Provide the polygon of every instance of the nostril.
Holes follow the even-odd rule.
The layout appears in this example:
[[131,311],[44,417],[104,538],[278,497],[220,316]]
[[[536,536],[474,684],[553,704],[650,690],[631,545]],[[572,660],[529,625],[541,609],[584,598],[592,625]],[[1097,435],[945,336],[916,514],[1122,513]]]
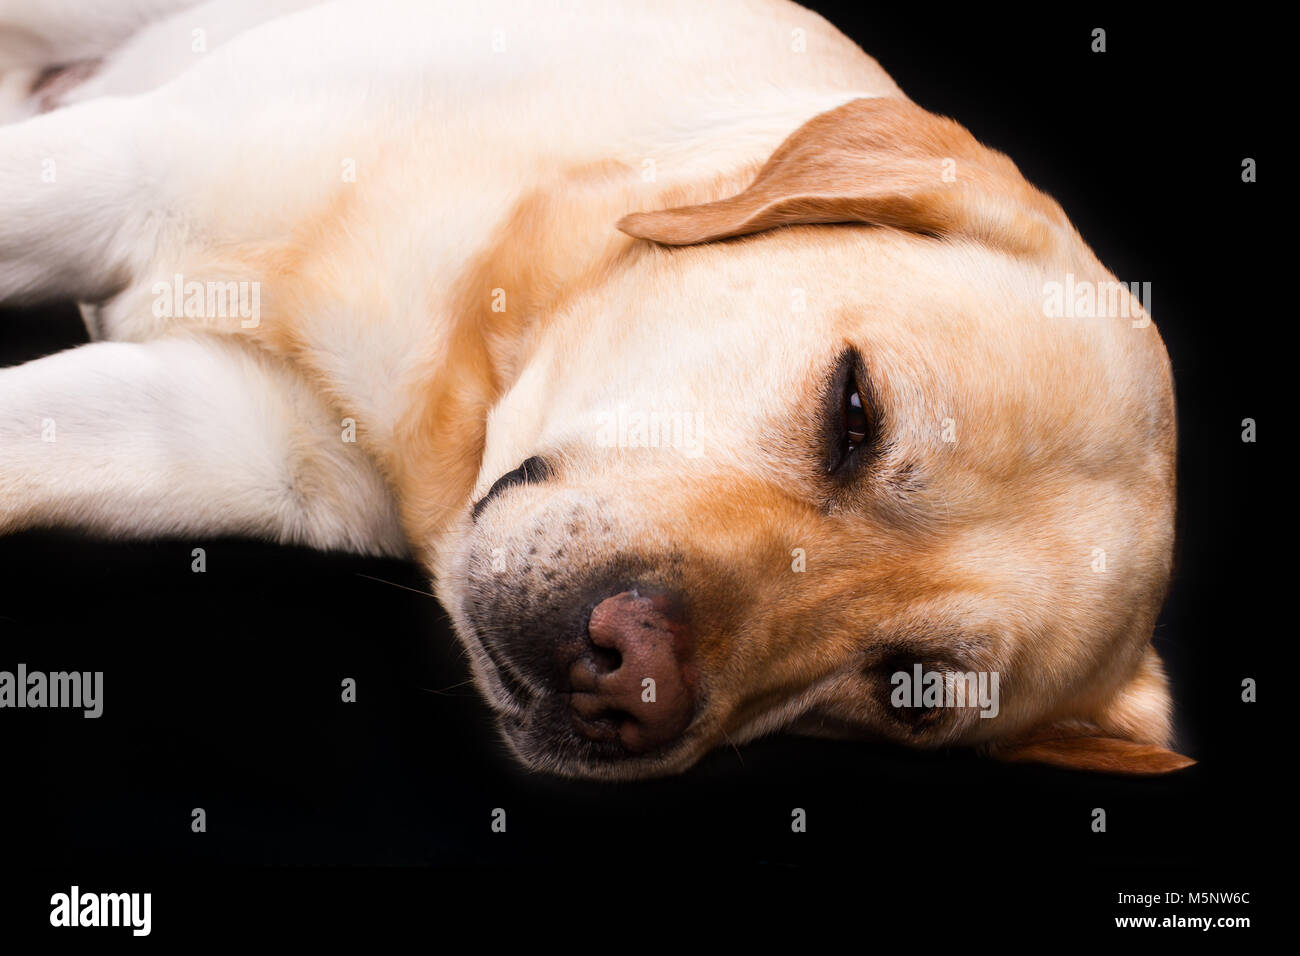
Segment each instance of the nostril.
[[602,675],[614,673],[622,666],[623,655],[616,649],[592,645],[588,651],[593,661],[597,674]]
[[511,487],[516,485],[542,482],[551,476],[552,469],[545,459],[533,455],[516,468],[497,479],[484,497],[474,504],[471,517],[476,521],[482,511],[492,499]]
[[606,683],[621,669],[623,662],[622,655],[616,651],[598,647],[588,646],[585,652],[572,660],[568,670],[568,688],[571,693],[597,693],[602,683]]

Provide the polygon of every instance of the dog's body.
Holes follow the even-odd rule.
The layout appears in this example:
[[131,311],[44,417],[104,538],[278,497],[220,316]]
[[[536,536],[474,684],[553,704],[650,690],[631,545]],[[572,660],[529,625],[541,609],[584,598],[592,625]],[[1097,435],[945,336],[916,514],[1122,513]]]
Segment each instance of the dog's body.
[[[1167,358],[1147,316],[1060,319],[1042,314],[1046,282],[1112,282],[1054,204],[956,126],[914,107],[873,60],[817,16],[785,2],[526,4],[328,3],[157,0],[94,30],[60,29],[60,4],[38,16],[0,7],[0,83],[13,124],[0,128],[0,301],[79,298],[95,343],[0,373],[0,532],[54,523],[121,535],[253,534],[320,547],[417,556],[431,572],[515,751],[535,767],[615,777],[680,770],[710,747],[791,725],[817,732],[872,732],[923,745],[966,743],[1069,765],[1152,773],[1188,762],[1169,752],[1169,692],[1149,639],[1169,574],[1173,508],[1173,405]],[[881,681],[911,662],[1003,675],[1000,714],[899,720],[881,704]],[[689,441],[642,441],[634,425],[648,418],[687,427]],[[213,288],[255,309],[214,308]]]

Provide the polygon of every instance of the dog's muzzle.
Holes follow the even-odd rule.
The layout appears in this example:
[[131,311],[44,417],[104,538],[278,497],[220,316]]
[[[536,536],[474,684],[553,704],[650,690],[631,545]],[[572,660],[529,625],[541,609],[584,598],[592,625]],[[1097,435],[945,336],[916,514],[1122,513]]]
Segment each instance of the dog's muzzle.
[[[552,552],[509,576],[491,570],[486,559],[490,546],[471,550],[468,567],[469,584],[463,608],[488,679],[489,696],[498,709],[508,741],[531,765],[568,771],[595,764],[654,762],[670,752],[686,734],[699,708],[699,690],[693,658],[696,642],[680,592],[664,582],[666,570],[659,561],[613,552],[598,568],[571,575],[558,570],[567,542],[549,534],[549,515],[506,533],[534,539]],[[474,508],[475,524],[488,520],[495,500],[547,482],[555,473],[544,459],[531,458],[499,479]],[[586,522],[569,510],[565,521]]]
[[633,586],[585,605],[578,616],[562,613],[558,620],[532,619],[507,630],[494,626],[480,636],[504,692],[523,716],[513,721],[513,743],[537,762],[614,762],[667,750],[683,735],[695,715],[697,702],[695,673],[691,660],[693,641],[679,600],[669,592]]

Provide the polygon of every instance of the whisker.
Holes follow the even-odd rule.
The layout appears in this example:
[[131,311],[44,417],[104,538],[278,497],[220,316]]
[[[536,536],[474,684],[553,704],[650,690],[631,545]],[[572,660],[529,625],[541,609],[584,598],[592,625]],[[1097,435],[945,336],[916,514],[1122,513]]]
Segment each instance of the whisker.
[[397,583],[358,572],[354,572],[357,576],[405,590],[411,591],[418,594],[438,600],[437,595],[431,592],[422,590]]
[[738,747],[730,738],[724,729],[722,733],[726,741],[731,747],[735,753],[742,767],[744,766],[743,755]]
[[[467,685],[473,684],[473,679],[471,678],[438,690],[422,687],[417,688],[428,693],[443,695],[448,691]],[[448,696],[460,696],[458,695],[446,695]]]

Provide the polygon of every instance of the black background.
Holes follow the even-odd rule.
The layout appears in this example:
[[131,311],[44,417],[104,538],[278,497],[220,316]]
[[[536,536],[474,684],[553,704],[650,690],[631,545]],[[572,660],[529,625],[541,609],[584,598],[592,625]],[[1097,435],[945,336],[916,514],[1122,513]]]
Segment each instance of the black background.
[[[0,906],[10,933],[47,925],[50,894],[77,882],[89,890],[152,890],[156,939],[196,925],[206,933],[264,918],[300,932],[308,922],[331,929],[406,920],[456,921],[465,895],[510,913],[516,897],[550,900],[555,929],[566,935],[599,914],[652,930],[679,909],[723,909],[736,928],[806,920],[801,906],[755,907],[755,893],[814,891],[869,940],[886,927],[933,927],[935,943],[1045,923],[1068,937],[1114,925],[1111,916],[1154,912],[1115,904],[1118,891],[1250,890],[1249,907],[1177,908],[1186,915],[1258,915],[1269,897],[1261,868],[1274,851],[1267,656],[1274,638],[1282,496],[1269,483],[1279,350],[1269,282],[1283,276],[1267,225],[1283,169],[1270,168],[1272,29],[1260,21],[1166,22],[1093,6],[1078,14],[821,7],[828,17],[878,59],[918,104],[961,121],[981,140],[1010,154],[1030,180],[1057,198],[1102,260],[1121,280],[1153,283],[1153,313],[1172,357],[1179,398],[1181,547],[1178,574],[1155,637],[1175,687],[1181,748],[1201,763],[1163,779],[1123,779],[988,762],[962,752],[926,754],[873,745],[776,738],[715,753],[681,778],[616,786],[528,776],[506,758],[440,610],[415,566],[231,540],[109,543],[69,533],[25,533],[0,540],[0,668],[104,670],[105,716],[26,710],[0,713],[0,859],[10,882]],[[12,365],[85,340],[74,307],[0,311],[0,364]],[[1261,681],[1263,703],[1242,704],[1239,683],[1248,675]],[[1260,159],[1261,183],[1241,183],[1241,160]],[[1260,444],[1240,442],[1242,418],[1260,422]],[[341,678],[358,680],[358,703],[339,703]],[[207,574],[190,572],[191,548],[207,548]],[[1089,52],[1094,26],[1108,29],[1108,52]],[[807,810],[808,833],[790,833],[791,808]],[[507,834],[489,832],[492,808],[507,809]],[[190,832],[191,808],[207,810],[208,833]],[[1092,808],[1106,808],[1108,833],[1090,831]]]

